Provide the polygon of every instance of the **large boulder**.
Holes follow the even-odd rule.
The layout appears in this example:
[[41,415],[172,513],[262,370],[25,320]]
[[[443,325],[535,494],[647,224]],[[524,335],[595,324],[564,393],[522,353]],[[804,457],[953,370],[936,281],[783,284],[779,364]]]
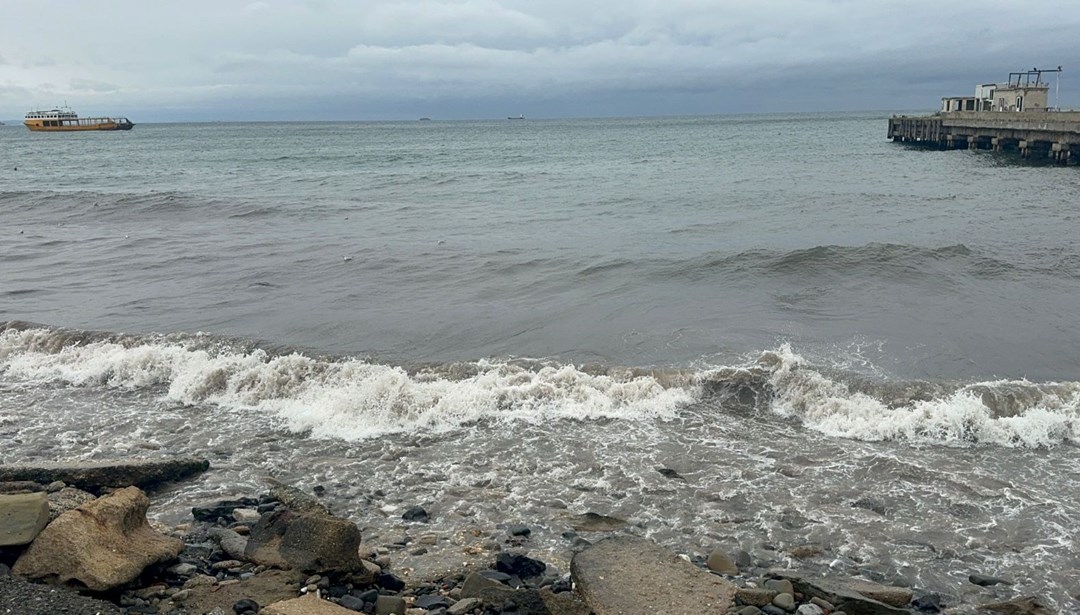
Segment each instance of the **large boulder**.
[[359,528],[350,521],[326,514],[316,513],[304,513],[285,509],[264,514],[251,530],[244,553],[245,559],[263,565],[309,572],[362,572],[366,570],[359,557],[361,534]]
[[163,536],[149,526],[145,514],[150,502],[146,495],[137,487],[127,487],[62,514],[46,527],[14,565],[13,572],[23,577],[98,591],[104,591],[121,586],[137,578],[147,566],[175,559],[183,549],[182,541]]
[[815,577],[791,571],[771,571],[769,576],[790,581],[795,591],[803,594],[809,598],[817,597],[826,600],[848,615],[907,615],[910,611],[903,607],[911,602],[913,594],[909,588],[887,586],[855,579]]
[[573,557],[570,568],[572,577],[580,595],[596,615],[698,615],[702,613],[723,613],[732,605],[736,587],[731,582],[705,571],[650,541],[632,536],[615,536],[598,542]]
[[49,520],[49,506],[46,494],[42,492],[17,494],[0,495],[0,546],[28,545],[46,526]]
[[145,489],[153,487],[164,482],[179,480],[206,471],[209,467],[208,460],[195,458],[177,458],[172,459],[116,460],[112,461],[66,462],[0,465],[0,481],[33,481],[43,484],[61,481],[69,485],[97,493],[105,488],[135,486]]

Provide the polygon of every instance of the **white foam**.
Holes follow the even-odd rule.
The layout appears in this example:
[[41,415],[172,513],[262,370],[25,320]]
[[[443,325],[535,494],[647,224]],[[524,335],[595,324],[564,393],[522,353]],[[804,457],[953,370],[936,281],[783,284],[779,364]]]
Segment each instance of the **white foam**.
[[[760,363],[769,370],[768,381],[774,395],[769,408],[779,415],[797,417],[808,427],[832,436],[872,441],[901,440],[923,444],[968,445],[975,443],[1014,446],[1040,447],[1080,442],[1080,383],[1056,383],[1038,385],[1025,381],[1000,381],[976,383],[960,388],[946,397],[914,401],[898,407],[891,407],[871,396],[850,390],[845,384],[831,380],[810,366],[786,344],[775,352],[764,354]],[[982,392],[1017,388],[1028,390],[1032,399],[1028,405],[1018,408],[1013,416],[999,416],[984,403]]]
[[49,342],[56,333],[47,329],[11,330],[0,333],[0,371],[9,379],[39,383],[60,382],[76,386],[96,386],[131,390],[165,386],[167,399],[187,404],[212,403],[247,411],[271,413],[292,430],[323,438],[357,439],[404,431],[446,432],[480,420],[544,422],[549,420],[610,418],[629,419],[673,417],[679,407],[694,400],[691,390],[666,387],[652,376],[590,375],[571,365],[546,365],[529,368],[503,361],[478,361],[467,378],[447,378],[434,373],[412,375],[401,368],[358,360],[326,361],[299,354],[272,356],[260,350],[243,353],[222,349],[195,348],[164,340],[125,343],[102,341],[56,347]]

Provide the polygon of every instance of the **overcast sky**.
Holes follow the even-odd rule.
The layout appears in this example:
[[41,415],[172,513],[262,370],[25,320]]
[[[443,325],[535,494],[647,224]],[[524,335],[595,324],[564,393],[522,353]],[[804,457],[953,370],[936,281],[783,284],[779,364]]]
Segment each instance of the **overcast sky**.
[[943,95],[971,95],[975,84],[1005,80],[1011,71],[1062,66],[1061,106],[1080,107],[1080,5],[1077,0],[599,0],[186,0],[174,3],[145,0],[0,0],[0,119],[19,119],[28,110],[68,103],[82,115],[128,115],[134,122],[229,120],[341,120],[502,117],[522,113],[530,117],[700,114],[769,111],[934,110]]

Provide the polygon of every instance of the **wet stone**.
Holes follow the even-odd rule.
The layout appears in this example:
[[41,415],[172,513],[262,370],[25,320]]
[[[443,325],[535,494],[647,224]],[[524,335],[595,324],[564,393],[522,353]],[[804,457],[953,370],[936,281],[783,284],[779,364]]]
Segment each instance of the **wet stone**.
[[406,521],[427,523],[429,520],[429,513],[423,508],[419,506],[413,506],[406,510],[402,515],[402,519]]
[[528,526],[522,525],[512,525],[507,528],[507,532],[510,536],[514,536],[527,537],[531,535],[531,530]]
[[543,574],[546,569],[546,565],[544,562],[522,555],[502,553],[496,557],[496,569],[501,572],[512,575],[516,575],[522,578],[534,577]]

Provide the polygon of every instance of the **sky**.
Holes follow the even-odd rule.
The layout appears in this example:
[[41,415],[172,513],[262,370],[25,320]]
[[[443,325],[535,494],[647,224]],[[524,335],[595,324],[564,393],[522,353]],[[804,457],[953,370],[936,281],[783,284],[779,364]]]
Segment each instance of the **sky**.
[[124,115],[136,122],[268,120],[350,120],[495,118],[521,114],[531,117],[586,117],[818,111],[934,111],[945,95],[972,95],[975,84],[1007,80],[1009,72],[1062,65],[1059,106],[1080,108],[1080,7],[1075,0],[501,0],[185,0],[179,3],[153,0],[0,0],[0,120],[19,120],[27,110],[68,104],[81,115]]

